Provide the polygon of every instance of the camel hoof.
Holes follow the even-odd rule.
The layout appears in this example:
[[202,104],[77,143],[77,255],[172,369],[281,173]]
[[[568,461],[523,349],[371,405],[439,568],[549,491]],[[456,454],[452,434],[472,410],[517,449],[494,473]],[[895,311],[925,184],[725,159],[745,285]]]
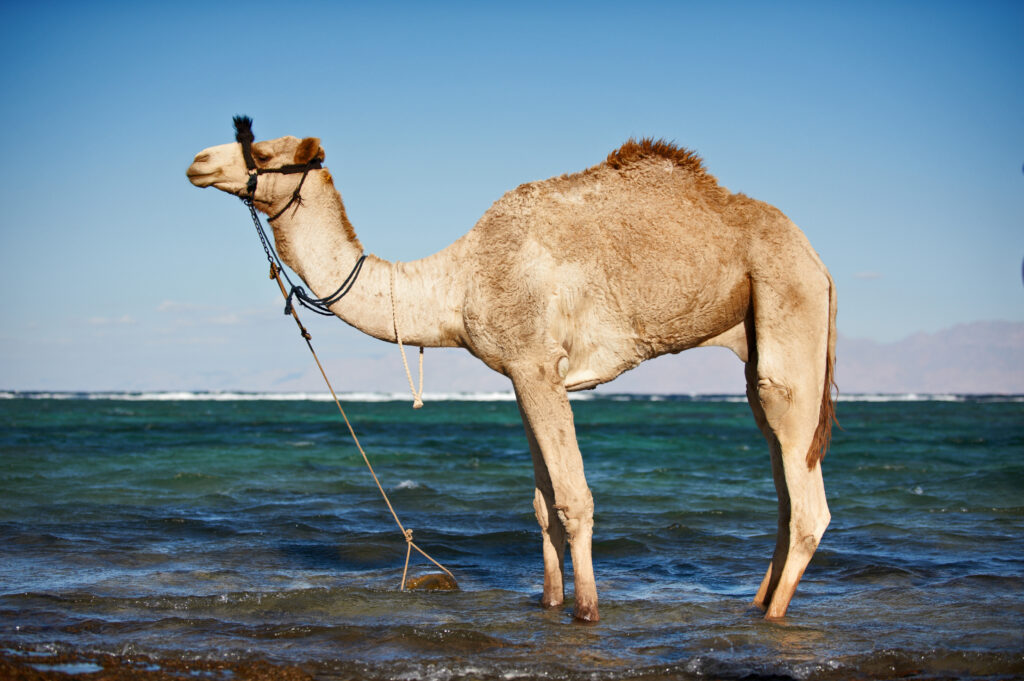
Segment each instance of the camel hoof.
[[541,606],[545,609],[551,609],[559,607],[563,604],[563,600],[561,599],[542,597],[540,601]]
[[574,609],[574,620],[578,622],[591,624],[599,622],[600,618],[596,605],[591,606],[578,604]]

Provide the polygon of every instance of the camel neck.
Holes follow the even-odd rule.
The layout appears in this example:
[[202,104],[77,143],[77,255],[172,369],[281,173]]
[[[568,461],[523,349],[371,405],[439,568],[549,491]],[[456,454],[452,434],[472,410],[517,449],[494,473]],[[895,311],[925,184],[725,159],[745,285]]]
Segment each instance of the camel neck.
[[[347,323],[365,333],[379,339],[396,342],[396,325],[406,345],[431,347],[462,345],[463,332],[460,289],[457,280],[451,275],[454,257],[453,248],[449,248],[423,259],[406,263],[392,263],[372,255],[367,256],[355,282],[346,296],[331,306],[331,311]],[[341,198],[326,171],[312,172],[303,190],[301,206],[287,209],[272,225],[281,259],[303,279],[314,296],[321,297],[334,293],[351,272],[364,251],[347,217]]]

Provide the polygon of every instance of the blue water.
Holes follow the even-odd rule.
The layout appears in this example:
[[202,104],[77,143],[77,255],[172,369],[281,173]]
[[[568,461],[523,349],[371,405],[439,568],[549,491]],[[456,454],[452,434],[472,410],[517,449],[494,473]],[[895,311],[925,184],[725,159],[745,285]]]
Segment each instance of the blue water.
[[[399,592],[405,545],[332,404],[313,400],[227,399],[150,399],[146,396],[29,396],[7,393],[0,405],[0,647],[20,651],[88,651],[172,659],[261,660],[299,666],[321,679],[463,679],[1016,678],[1024,674],[1024,399],[995,397],[841,402],[839,430],[823,467],[833,520],[783,622],[767,623],[749,605],[773,549],[776,504],[766,446],[743,401],[602,397],[574,402],[578,434],[596,506],[594,554],[603,621],[593,627],[573,623],[570,606],[547,612],[537,605],[542,582],[539,532],[532,512],[532,465],[513,401],[434,401],[418,412],[399,402],[352,401],[345,406],[397,510],[419,544],[456,573],[459,592]],[[417,575],[436,571],[419,558],[411,571]]]

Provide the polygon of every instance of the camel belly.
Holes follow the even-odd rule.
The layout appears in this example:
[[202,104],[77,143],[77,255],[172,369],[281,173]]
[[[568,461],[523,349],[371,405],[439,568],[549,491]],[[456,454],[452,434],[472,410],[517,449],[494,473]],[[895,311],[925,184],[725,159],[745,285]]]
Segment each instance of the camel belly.
[[558,298],[550,312],[552,337],[564,351],[567,361],[562,377],[569,391],[589,389],[610,381],[622,373],[653,357],[678,352],[710,342],[741,326],[749,306],[750,294],[749,278],[735,271],[727,276],[716,276],[706,285],[677,286],[678,281],[665,281],[662,286],[627,288],[613,296],[610,289],[584,288]]

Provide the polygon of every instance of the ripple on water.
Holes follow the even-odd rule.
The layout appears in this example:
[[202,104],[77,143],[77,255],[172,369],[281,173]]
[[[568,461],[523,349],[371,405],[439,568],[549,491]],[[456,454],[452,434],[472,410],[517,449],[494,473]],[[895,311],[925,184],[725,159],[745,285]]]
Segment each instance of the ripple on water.
[[[331,678],[416,679],[542,678],[568,680],[742,678],[1013,678],[1022,676],[1020,631],[1024,630],[1024,518],[1021,502],[1024,403],[945,404],[940,417],[931,403],[842,403],[845,431],[837,431],[824,471],[834,519],[784,621],[768,623],[749,605],[775,546],[776,501],[766,451],[745,404],[593,399],[577,407],[577,424],[596,507],[594,554],[603,621],[595,627],[572,623],[572,567],[567,565],[567,601],[551,611],[537,607],[542,584],[539,530],[533,515],[532,467],[515,404],[438,404],[401,420],[391,405],[357,404],[352,412],[370,423],[364,445],[381,453],[377,470],[418,542],[455,572],[463,592],[398,592],[406,545],[338,425],[305,403],[150,403],[56,406],[39,399],[28,405],[9,399],[4,462],[10,474],[0,480],[0,499],[14,499],[14,510],[0,508],[0,640],[19,650],[92,650],[169,660],[239,661],[257,654]],[[411,575],[435,569],[414,554]]]

